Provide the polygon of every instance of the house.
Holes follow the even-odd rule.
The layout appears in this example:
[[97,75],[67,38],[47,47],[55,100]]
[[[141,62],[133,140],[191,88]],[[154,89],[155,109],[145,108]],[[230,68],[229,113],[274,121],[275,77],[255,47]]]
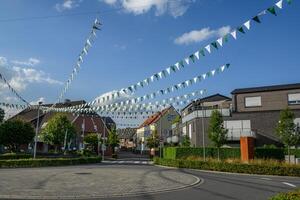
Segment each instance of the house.
[[120,148],[125,149],[131,149],[135,147],[135,141],[134,141],[136,133],[136,128],[126,128],[124,129],[117,129],[117,132],[118,138],[120,142]]
[[[87,115],[75,115],[71,113],[65,113],[67,117],[74,125],[77,133],[75,139],[72,141],[68,141],[69,147],[80,149],[84,147],[83,140],[84,136],[90,133],[99,133],[103,137],[107,137],[111,128],[115,127],[115,123],[111,118],[107,117],[100,117],[98,114],[94,113]],[[32,124],[34,128],[36,128],[38,116],[38,110],[35,106],[34,108],[25,109],[11,118],[9,119],[19,119],[23,120]],[[39,135],[46,126],[48,122],[57,112],[52,112],[44,113],[40,111],[39,120]],[[69,107],[84,104],[86,101],[75,101],[65,100],[65,102],[56,104],[55,108]],[[47,145],[42,142],[38,135],[37,152],[48,152],[52,147]],[[47,104],[42,106],[52,107],[52,104]]]
[[172,106],[154,114],[149,117],[138,127],[136,132],[137,142],[137,149],[144,149],[146,142],[147,137],[148,137],[156,131],[160,137],[162,142],[166,142],[168,137],[171,135],[172,127],[172,123],[177,116],[179,116],[179,114],[173,106]]
[[300,83],[294,84],[278,85],[259,87],[235,89],[231,93],[233,98],[231,98],[218,94],[195,101],[185,107],[182,111],[182,123],[175,129],[172,131],[181,131],[182,135],[188,134],[191,139],[192,146],[203,146],[204,143],[207,147],[212,144],[208,137],[208,129],[211,112],[216,109],[220,111],[224,120],[224,127],[228,129],[227,146],[239,146],[239,140],[241,136],[255,137],[255,146],[262,146],[268,144],[274,144],[278,146],[282,145],[275,133],[275,128],[279,119],[280,111],[288,107],[295,113],[296,118],[294,122],[300,124]]

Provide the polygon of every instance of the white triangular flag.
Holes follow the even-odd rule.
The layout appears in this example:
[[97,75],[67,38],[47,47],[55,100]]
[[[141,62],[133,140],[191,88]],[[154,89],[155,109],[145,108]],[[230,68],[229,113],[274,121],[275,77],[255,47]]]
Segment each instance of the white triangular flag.
[[224,64],[221,68],[222,73],[223,72],[225,68]]
[[265,10],[261,12],[257,15],[259,16],[267,14],[267,11]]
[[189,81],[187,81],[189,80],[185,81],[186,86],[189,86]]
[[212,70],[211,72],[212,76],[214,76],[216,71],[217,70]]
[[194,83],[196,83],[198,78],[196,76],[194,79],[193,77]]
[[199,59],[199,52],[198,50],[195,54],[194,52],[194,54],[197,59]]
[[206,74],[204,74],[202,76],[204,80],[206,78]]
[[221,47],[223,44],[223,40],[224,39],[221,38],[217,39],[217,41]]
[[180,66],[178,62],[175,64],[175,65],[178,70],[180,69]]
[[204,48],[210,53],[211,53],[211,50],[210,45],[208,45]]
[[90,41],[91,40],[87,39],[87,44],[90,46],[92,46]]
[[162,77],[162,72],[159,72],[158,74],[161,79]]
[[167,73],[170,74],[171,68],[170,67],[166,69]]
[[189,58],[185,58],[185,61],[188,65],[189,63]]
[[88,54],[88,53],[85,47],[84,46],[83,50],[86,55]]
[[244,23],[244,25],[249,31],[250,29],[250,20],[248,20],[248,21]]
[[279,8],[282,9],[283,0],[278,1],[275,5]]
[[153,83],[154,80],[154,76],[151,76],[150,78]]
[[235,30],[230,33],[234,39],[238,38],[236,36],[236,30]]

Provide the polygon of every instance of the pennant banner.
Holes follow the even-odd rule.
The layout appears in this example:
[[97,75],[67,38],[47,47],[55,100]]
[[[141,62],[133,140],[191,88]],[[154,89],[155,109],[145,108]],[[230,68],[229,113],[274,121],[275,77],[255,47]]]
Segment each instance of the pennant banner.
[[75,77],[78,73],[81,67],[82,62],[83,64],[84,56],[86,56],[87,55],[89,50],[92,46],[96,37],[96,32],[97,30],[101,30],[100,27],[102,25],[98,19],[96,18],[92,26],[91,31],[86,41],[82,50],[79,55],[75,65],[71,74],[68,79],[64,85],[64,87],[59,96],[57,100],[52,106],[53,107],[62,100],[65,95],[65,94],[69,88]]
[[[0,106],[3,107],[10,109],[25,109],[29,106],[26,105],[14,104],[2,102],[0,102]],[[31,106],[31,108],[33,107],[35,106]]]
[[[174,64],[157,73],[156,73],[149,77],[130,86],[123,88],[117,92],[113,93],[111,95],[103,97],[100,102],[101,103],[120,97],[121,92],[126,94],[134,92],[140,88],[147,86],[153,82],[164,78],[168,76],[172,73],[179,71],[186,66],[190,65],[190,64],[195,62],[203,57],[208,54],[212,53],[212,49],[219,50],[222,46],[229,41],[229,37],[232,37],[235,41],[237,38],[237,33],[246,34],[245,29],[249,31],[251,28],[251,24],[253,20],[256,23],[261,23],[260,17],[264,14],[269,13],[276,16],[276,8],[281,9],[283,8],[283,0],[279,0],[275,5],[268,8],[260,12],[255,16],[248,20],[240,26],[232,30],[228,33],[219,38],[215,41],[214,41],[190,55],[180,60]],[[286,0],[287,4],[291,4],[292,0]]]

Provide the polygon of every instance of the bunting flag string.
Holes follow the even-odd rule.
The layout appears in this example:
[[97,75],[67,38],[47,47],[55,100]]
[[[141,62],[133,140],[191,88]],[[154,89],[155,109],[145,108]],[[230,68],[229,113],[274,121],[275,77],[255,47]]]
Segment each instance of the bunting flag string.
[[[277,16],[276,8],[281,9],[283,8],[283,0],[279,0],[276,4],[260,12],[256,15],[228,33],[219,38],[207,45],[203,48],[201,48],[192,54],[183,59],[180,60],[174,64],[157,73],[156,73],[151,76],[128,87],[123,88],[117,92],[112,93],[111,95],[105,96],[102,98],[100,104],[116,98],[120,97],[120,94],[125,93],[132,93],[139,89],[137,88],[142,88],[157,80],[157,81],[166,77],[176,72],[193,63],[194,63],[202,57],[212,53],[212,49],[218,50],[225,45],[225,43],[229,42],[229,38],[232,37],[235,41],[237,38],[237,33],[244,34],[246,33],[245,29],[249,31],[251,28],[251,24],[253,21],[259,24],[261,21],[260,17],[265,14],[269,13],[275,16]],[[286,0],[287,4],[291,4],[293,0]]]
[[[202,74],[169,87],[162,89],[156,91],[142,96],[140,97],[132,98],[128,100],[122,101],[116,103],[110,104],[105,105],[104,107],[109,108],[114,108],[126,105],[139,103],[147,100],[154,99],[161,95],[165,95],[191,86],[194,84],[198,83],[216,75],[223,72],[230,67],[230,64],[228,63],[217,68]],[[88,103],[71,107],[69,107],[70,109],[75,108],[83,108],[87,106],[92,107],[96,104],[100,102],[100,100],[99,99]]]
[[[3,107],[10,109],[21,109],[19,110],[23,109],[22,110],[27,108],[28,106],[27,105],[15,104],[10,103],[0,102],[0,106]],[[30,106],[33,107],[35,106]]]
[[0,79],[4,81],[3,82],[7,85],[9,90],[23,102],[27,104],[27,107],[30,106],[30,103],[29,103],[19,94],[18,93],[9,83],[4,76],[0,73]]
[[207,90],[201,90],[187,94],[175,97],[173,97],[159,101],[140,104],[125,105],[118,107],[113,108],[109,108],[107,105],[103,106],[92,107],[86,108],[76,108],[78,109],[72,108],[51,108],[51,111],[59,112],[63,112],[84,113],[89,113],[100,112],[100,114],[104,114],[104,112],[116,112],[120,111],[125,112],[125,111],[138,112],[158,110],[159,108],[163,108],[167,106],[171,105],[175,107],[188,103],[191,101],[189,100],[192,96],[194,98],[200,95],[202,96],[206,91]]
[[60,94],[57,100],[52,106],[52,108],[56,106],[55,105],[61,101],[65,95],[65,94],[69,88],[75,77],[79,72],[79,71],[84,60],[84,56],[86,56],[87,55],[89,50],[94,42],[96,38],[96,32],[97,30],[101,30],[100,27],[102,25],[98,19],[96,18],[92,26],[91,31],[86,40],[83,48],[80,54],[79,55],[75,65],[73,69],[71,74],[68,79],[65,83],[63,89]]

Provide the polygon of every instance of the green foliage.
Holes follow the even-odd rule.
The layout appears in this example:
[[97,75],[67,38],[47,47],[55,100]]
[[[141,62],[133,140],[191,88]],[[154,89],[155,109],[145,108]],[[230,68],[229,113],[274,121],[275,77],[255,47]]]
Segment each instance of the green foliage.
[[283,193],[280,193],[268,199],[271,200],[300,200],[300,189],[297,190]]
[[32,158],[32,155],[28,154],[21,154],[11,153],[7,153],[5,154],[0,154],[0,160],[6,160],[17,159],[21,159]]
[[188,135],[184,135],[182,140],[181,145],[183,147],[190,147],[191,144],[190,139]]
[[216,110],[215,109],[212,113],[209,124],[209,128],[208,131],[210,140],[214,143],[215,147],[219,148],[226,143],[227,139],[227,134],[228,130],[224,128],[223,123],[223,118],[220,112]]
[[20,120],[10,120],[5,122],[0,125],[0,144],[1,144],[8,147],[11,151],[16,152],[20,151],[20,145],[26,145],[32,141],[35,135],[34,129],[33,128],[30,123],[25,122]]
[[38,167],[55,166],[72,165],[85,164],[96,163],[100,163],[101,161],[101,157],[83,157],[79,158],[56,158],[50,159],[46,158],[40,159],[29,159],[9,160],[0,160],[0,168],[3,167],[7,168],[26,167]]
[[179,115],[178,114],[172,122],[172,124],[175,124],[180,122],[181,120],[181,116]]
[[283,143],[285,145],[289,148],[291,146],[293,146],[299,143],[300,139],[300,131],[295,128],[297,128],[295,123],[294,122],[295,116],[293,112],[288,108],[280,112],[280,118],[276,128],[276,132],[278,136]]
[[112,129],[109,133],[108,138],[108,142],[109,146],[113,149],[112,150],[114,154],[114,148],[118,146],[119,145],[119,141],[118,136],[116,132],[116,129]]
[[98,137],[98,134],[95,133],[91,133],[87,135],[84,138],[84,142],[88,147],[89,148],[95,152],[97,152],[98,144],[98,139],[100,143],[101,142]]
[[5,112],[1,107],[0,109],[0,125],[3,121],[5,116]]
[[77,151],[77,155],[85,157],[92,157],[97,155],[96,152],[93,151],[88,149],[82,149],[84,150]]
[[[189,156],[202,156],[203,154],[203,148],[193,148],[171,147],[167,147],[169,148],[164,148],[164,158],[169,159],[178,159],[185,158]],[[224,159],[231,158],[240,158],[240,148],[220,148],[220,158]],[[217,148],[211,147],[206,147],[205,149],[206,157],[210,157],[212,158],[217,157],[218,152]]]
[[153,131],[155,132],[151,132],[153,133],[146,139],[147,145],[150,149],[153,148],[158,148],[159,146],[159,141],[160,143],[159,138],[159,136],[157,130]]
[[284,159],[285,151],[283,148],[256,148],[255,151],[255,158],[268,159],[273,159],[282,160]]
[[64,142],[66,132],[67,130],[67,141],[69,141],[75,137],[76,131],[75,127],[70,122],[65,114],[57,114],[51,118],[48,122],[45,128],[42,132],[41,136],[43,141],[48,144],[54,145],[56,150],[58,146],[62,146]]
[[265,164],[253,164],[235,163],[223,162],[209,161],[203,162],[205,161],[195,160],[164,159],[154,158],[154,163],[161,165],[182,168],[186,168],[206,170],[216,171],[229,172],[237,173],[258,174],[268,175],[291,176],[300,176],[300,166],[294,165],[288,165],[290,166],[279,164],[271,164],[273,165]]

